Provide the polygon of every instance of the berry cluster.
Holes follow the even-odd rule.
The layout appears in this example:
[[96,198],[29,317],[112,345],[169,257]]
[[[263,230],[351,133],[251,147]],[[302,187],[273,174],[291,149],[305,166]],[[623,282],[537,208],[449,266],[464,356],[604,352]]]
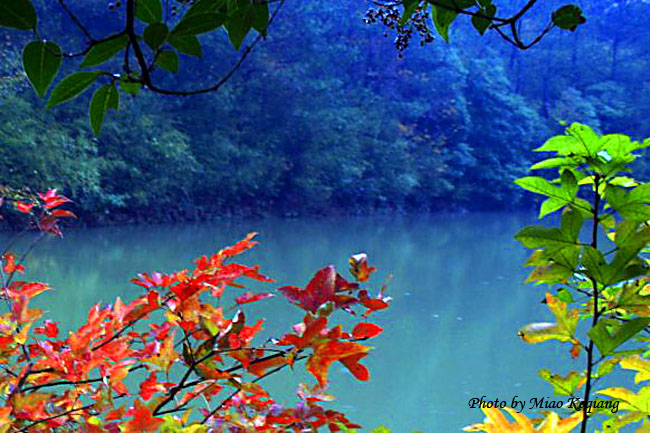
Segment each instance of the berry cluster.
[[367,11],[363,21],[367,24],[371,24],[379,22],[389,29],[383,34],[387,38],[389,34],[389,30],[396,30],[397,34],[394,41],[395,47],[398,51],[398,56],[403,58],[403,52],[408,48],[410,41],[414,34],[420,36],[420,46],[433,42],[434,38],[428,26],[428,22],[430,18],[430,14],[428,9],[428,5],[422,6],[418,6],[415,11],[405,23],[401,22],[401,14],[397,6],[392,4],[379,6],[377,9],[372,8]]

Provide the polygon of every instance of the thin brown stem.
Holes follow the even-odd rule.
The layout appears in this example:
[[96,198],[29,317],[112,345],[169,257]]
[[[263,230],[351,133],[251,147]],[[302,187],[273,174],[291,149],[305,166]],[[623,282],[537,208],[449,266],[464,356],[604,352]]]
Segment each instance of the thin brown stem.
[[[581,433],[586,433],[588,422],[588,409],[592,384],[592,371],[595,364],[594,355],[594,342],[590,339],[587,349],[587,366],[585,390],[582,409],[583,415],[583,419],[581,425]],[[591,247],[597,250],[598,244],[598,231],[600,202],[601,198],[599,193],[600,177],[597,173],[594,179],[594,194],[592,228]],[[592,284],[593,313],[592,320],[592,328],[597,325],[600,314],[598,304],[599,298],[598,283],[593,277],[591,278]]]

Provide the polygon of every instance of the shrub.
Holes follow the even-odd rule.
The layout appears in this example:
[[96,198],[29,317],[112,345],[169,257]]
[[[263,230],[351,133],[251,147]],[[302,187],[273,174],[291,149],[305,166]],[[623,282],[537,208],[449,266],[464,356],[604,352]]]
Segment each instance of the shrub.
[[[370,314],[389,307],[383,288],[374,296],[361,287],[376,269],[369,267],[364,253],[350,257],[351,272],[356,281],[348,281],[331,266],[319,270],[305,288],[286,286],[277,291],[304,312],[304,317],[280,338],[260,343],[255,340],[266,319],[246,315],[247,305],[276,295],[270,292],[244,292],[230,304],[224,294],[235,288],[243,288],[241,279],[273,282],[257,268],[234,263],[232,259],[255,246],[255,233],[215,254],[198,257],[195,268],[169,274],[141,273],[131,281],[142,288],[142,295],[126,303],[118,297],[112,305],[94,305],[84,325],[62,337],[58,324],[45,318],[43,312],[28,307],[32,298],[50,289],[45,282],[19,280],[27,253],[46,233],[60,235],[59,220],[75,216],[61,207],[70,200],[53,191],[36,195],[3,188],[3,205],[29,216],[30,225],[39,230],[36,240],[21,257],[9,252],[3,253],[0,271],[7,312],[0,316],[0,390],[5,398],[0,409],[0,432],[33,431],[139,432],[146,431],[182,432],[313,431],[324,425],[331,431],[359,427],[339,411],[323,408],[321,404],[334,398],[326,393],[329,368],[338,361],[360,380],[369,380],[369,370],[360,363],[371,348],[360,343],[384,331],[367,319]],[[264,378],[289,367],[295,369],[304,359],[306,369],[316,380],[315,385],[298,385],[299,402],[293,407],[282,406],[259,384]],[[334,319],[342,312],[353,314],[358,323],[350,330],[344,330]]]

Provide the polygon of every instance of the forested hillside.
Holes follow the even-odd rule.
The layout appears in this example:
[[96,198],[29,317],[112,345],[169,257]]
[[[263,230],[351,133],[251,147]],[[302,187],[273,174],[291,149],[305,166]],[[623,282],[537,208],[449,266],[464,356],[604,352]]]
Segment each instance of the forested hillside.
[[[271,27],[268,36],[220,91],[202,96],[170,98],[144,94],[121,102],[120,112],[111,115],[97,138],[87,124],[88,96],[47,111],[21,73],[19,49],[30,36],[15,32],[1,32],[0,72],[0,184],[41,190],[55,186],[75,201],[78,213],[86,223],[195,219],[234,214],[264,213],[283,215],[349,213],[449,211],[522,207],[527,205],[511,180],[524,174],[532,159],[531,150],[547,137],[562,131],[559,120],[585,122],[602,132],[622,132],[635,138],[650,137],[650,82],[648,78],[650,33],[645,17],[650,13],[650,4],[640,0],[617,2],[594,0],[579,2],[589,20],[575,32],[550,33],[538,46],[522,52],[501,42],[496,34],[479,37],[467,21],[452,28],[453,44],[439,40],[420,48],[415,39],[400,59],[392,41],[395,35],[379,24],[364,24],[363,18],[370,4],[357,0],[328,2],[288,1]],[[235,54],[226,39],[213,38],[211,50],[204,50],[201,60],[182,56],[181,62],[189,66],[173,85],[199,84],[209,72],[229,70]],[[104,30],[120,24],[111,21],[106,0],[75,3],[75,10]],[[49,33],[72,45],[81,38],[64,19],[48,20]],[[539,6],[526,24],[545,20],[555,2]],[[39,1],[36,6],[59,17],[56,3]],[[650,168],[640,167],[637,176],[644,180]]]

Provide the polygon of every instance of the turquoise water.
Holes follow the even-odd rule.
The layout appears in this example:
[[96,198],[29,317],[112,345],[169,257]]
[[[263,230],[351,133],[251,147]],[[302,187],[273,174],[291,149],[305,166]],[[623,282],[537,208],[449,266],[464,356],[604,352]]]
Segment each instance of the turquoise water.
[[[387,331],[373,340],[374,352],[363,361],[372,373],[370,382],[360,382],[334,364],[330,391],[338,397],[333,405],[346,411],[350,418],[368,428],[384,424],[398,433],[420,430],[431,432],[452,432],[483,419],[482,411],[467,407],[470,398],[483,396],[511,401],[514,396],[527,401],[534,396],[560,400],[536,374],[543,366],[562,372],[582,368],[582,361],[569,359],[567,346],[551,343],[529,346],[517,339],[517,329],[525,323],[552,319],[542,303],[544,288],[522,284],[528,271],[520,266],[527,254],[512,237],[521,226],[534,222],[533,216],[488,213],[409,218],[352,218],[301,220],[257,220],[223,221],[198,225],[162,225],[119,227],[67,231],[64,239],[50,239],[40,244],[27,263],[30,278],[48,281],[56,290],[39,296],[39,306],[64,323],[63,328],[81,325],[89,308],[98,301],[111,302],[117,295],[127,300],[141,292],[128,280],[139,272],[156,270],[165,272],[192,267],[192,259],[235,242],[251,231],[260,232],[261,245],[240,258],[243,264],[260,264],[263,272],[277,280],[269,288],[292,284],[303,287],[317,269],[332,263],[347,275],[347,256],[364,250],[378,270],[372,281],[377,288],[392,274],[388,294],[394,298],[390,309],[372,318]],[[277,297],[255,304],[248,317],[258,313],[280,321],[268,324],[264,336],[277,336],[302,319],[301,311]],[[280,373],[265,382],[285,400],[292,396],[298,382],[290,373]],[[298,379],[314,382],[313,378],[299,374]]]

